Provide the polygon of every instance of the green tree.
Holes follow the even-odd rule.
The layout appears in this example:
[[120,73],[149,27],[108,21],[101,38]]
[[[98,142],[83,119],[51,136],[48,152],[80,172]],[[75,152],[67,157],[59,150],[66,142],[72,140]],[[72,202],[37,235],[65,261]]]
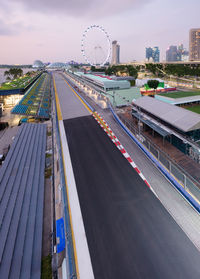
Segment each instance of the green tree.
[[91,71],[94,72],[95,72],[96,68],[95,66],[91,66]]
[[10,69],[8,70],[10,71],[5,71],[4,74],[4,76],[7,76],[7,80],[9,76],[10,80],[12,76],[12,79],[15,79],[22,76],[23,74],[23,70],[20,68],[12,68]]
[[150,88],[158,89],[157,88],[159,84],[159,81],[157,80],[148,80],[148,82],[147,83]]

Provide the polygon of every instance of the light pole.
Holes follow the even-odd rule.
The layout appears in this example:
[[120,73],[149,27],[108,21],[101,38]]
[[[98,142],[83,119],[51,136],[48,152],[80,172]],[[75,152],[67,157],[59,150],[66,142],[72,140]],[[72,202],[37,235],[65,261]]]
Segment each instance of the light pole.
[[115,96],[115,91],[113,91],[113,106],[116,107]]

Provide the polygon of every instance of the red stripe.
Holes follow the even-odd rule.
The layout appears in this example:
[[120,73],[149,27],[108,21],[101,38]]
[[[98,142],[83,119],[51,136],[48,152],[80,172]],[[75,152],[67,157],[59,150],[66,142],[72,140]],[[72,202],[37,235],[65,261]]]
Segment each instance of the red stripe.
[[131,158],[129,156],[127,159],[131,164],[133,162]]
[[126,150],[124,148],[120,150],[122,153],[126,153]]
[[151,188],[149,184],[145,179],[144,181],[149,188]]
[[140,171],[140,170],[136,167],[134,168],[139,175]]

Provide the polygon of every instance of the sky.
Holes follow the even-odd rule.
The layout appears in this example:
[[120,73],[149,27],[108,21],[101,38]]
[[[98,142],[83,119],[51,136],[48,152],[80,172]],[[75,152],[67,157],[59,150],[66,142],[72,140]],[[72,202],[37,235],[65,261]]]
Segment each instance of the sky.
[[102,26],[108,33],[111,40],[117,40],[120,45],[120,62],[127,62],[135,60],[140,61],[144,60],[145,56],[145,47],[154,46],[158,46],[161,52],[160,59],[165,61],[165,53],[168,46],[182,44],[188,49],[189,39],[189,28],[200,28],[199,16],[200,4],[200,0],[102,0],[0,0],[0,64],[32,64],[34,60],[38,59],[44,62],[66,62],[72,60],[79,62],[85,62],[81,52],[81,42],[82,36],[87,27],[94,24]]

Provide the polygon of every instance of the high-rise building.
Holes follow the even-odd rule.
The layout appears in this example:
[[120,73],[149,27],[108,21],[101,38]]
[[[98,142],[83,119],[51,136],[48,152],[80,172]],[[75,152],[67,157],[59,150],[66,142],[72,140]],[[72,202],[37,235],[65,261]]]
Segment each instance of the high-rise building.
[[149,62],[159,62],[160,60],[160,51],[158,47],[150,47],[146,48],[146,60]]
[[179,55],[178,52],[177,46],[171,46],[167,49],[166,54],[166,61],[168,62],[172,62],[179,61],[178,58],[179,60],[178,55]]
[[178,55],[177,56],[177,61],[185,61],[185,62],[189,60],[189,51],[184,48],[183,44],[180,44],[177,48]]
[[192,61],[200,61],[200,28],[195,28],[197,29],[191,29],[189,33],[189,60]]
[[181,44],[177,46],[173,46],[173,45],[168,48],[166,52],[166,61],[169,62],[184,61],[188,61],[189,57],[189,51],[184,48],[183,44]]
[[120,45],[116,43],[118,42],[116,40],[112,42],[112,55],[111,64],[116,65],[114,64],[119,64],[120,62]]

